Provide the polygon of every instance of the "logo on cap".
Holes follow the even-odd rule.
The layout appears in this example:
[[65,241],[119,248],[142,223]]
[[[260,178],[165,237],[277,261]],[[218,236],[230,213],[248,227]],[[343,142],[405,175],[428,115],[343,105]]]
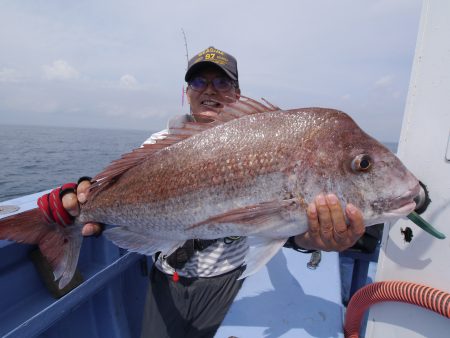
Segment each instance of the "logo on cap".
[[194,64],[203,61],[207,61],[216,63],[222,65],[224,65],[228,64],[229,60],[227,57],[226,53],[213,47],[210,47],[196,55],[198,56],[197,57],[192,64]]

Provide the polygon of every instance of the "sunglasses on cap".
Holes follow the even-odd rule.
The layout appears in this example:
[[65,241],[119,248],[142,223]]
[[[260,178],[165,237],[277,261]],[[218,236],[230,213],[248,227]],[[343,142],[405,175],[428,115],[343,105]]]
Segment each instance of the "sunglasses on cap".
[[196,91],[202,91],[206,89],[211,82],[213,86],[217,91],[221,92],[225,92],[228,91],[232,88],[236,86],[235,85],[234,81],[225,77],[218,77],[211,80],[208,80],[202,77],[196,77],[189,81],[189,87]]

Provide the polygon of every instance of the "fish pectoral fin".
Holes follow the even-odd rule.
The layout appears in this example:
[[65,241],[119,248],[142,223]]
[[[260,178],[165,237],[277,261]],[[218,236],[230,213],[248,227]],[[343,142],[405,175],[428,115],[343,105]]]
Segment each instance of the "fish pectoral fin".
[[246,265],[246,268],[242,275],[238,278],[240,279],[244,278],[255,273],[271,259],[280,249],[286,242],[287,238],[278,239],[257,237],[248,237],[247,241],[249,245],[249,250],[244,260],[244,264]]
[[159,251],[168,255],[184,244],[184,241],[173,241],[160,239],[152,237],[149,235],[144,233],[140,233],[130,230],[130,228],[125,226],[121,226],[106,230],[103,234],[116,245],[130,251],[146,255],[152,255]]
[[219,223],[229,223],[251,225],[260,225],[278,223],[284,223],[291,218],[290,213],[298,209],[299,205],[297,199],[289,199],[285,200],[278,200],[261,203],[231,210],[224,213],[209,218],[204,221],[195,224],[190,228],[195,228],[201,225]]

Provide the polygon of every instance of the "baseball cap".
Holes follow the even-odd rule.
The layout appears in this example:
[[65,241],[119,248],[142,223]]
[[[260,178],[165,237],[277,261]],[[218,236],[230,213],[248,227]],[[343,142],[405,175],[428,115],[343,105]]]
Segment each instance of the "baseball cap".
[[202,67],[206,64],[212,64],[223,70],[232,80],[238,81],[238,75],[237,62],[235,58],[231,55],[212,46],[199,53],[189,60],[188,64],[188,68],[185,77],[185,81],[188,82],[192,75]]

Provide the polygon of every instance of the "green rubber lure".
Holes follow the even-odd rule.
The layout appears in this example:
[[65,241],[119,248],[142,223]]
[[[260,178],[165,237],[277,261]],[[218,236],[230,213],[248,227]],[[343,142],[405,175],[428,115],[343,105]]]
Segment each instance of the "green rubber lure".
[[420,215],[413,211],[408,215],[407,216],[408,218],[418,226],[433,236],[439,239],[444,239],[447,237],[442,233],[440,232],[436,229],[430,224],[421,217]]

